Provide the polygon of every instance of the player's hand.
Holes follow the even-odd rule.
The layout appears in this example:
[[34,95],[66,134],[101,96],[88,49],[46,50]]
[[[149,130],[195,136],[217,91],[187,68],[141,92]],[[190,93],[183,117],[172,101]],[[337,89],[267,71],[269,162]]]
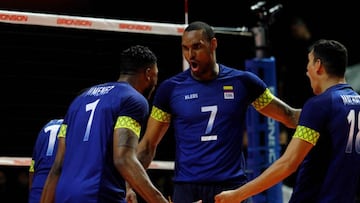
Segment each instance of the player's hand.
[[127,203],[138,203],[137,198],[137,196],[135,192],[133,191],[135,190],[129,189],[128,188],[126,195],[126,199]]
[[240,199],[242,198],[238,195],[237,195],[235,190],[227,190],[229,191],[224,191],[219,194],[218,193],[215,197],[215,203],[236,203],[241,202],[245,199]]

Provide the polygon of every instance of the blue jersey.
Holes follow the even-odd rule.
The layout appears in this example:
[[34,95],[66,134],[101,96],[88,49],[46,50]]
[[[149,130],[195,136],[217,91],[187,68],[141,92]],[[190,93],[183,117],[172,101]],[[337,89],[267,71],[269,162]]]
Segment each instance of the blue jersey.
[[192,76],[189,69],[174,76],[162,82],[157,89],[153,102],[152,117],[159,120],[156,116],[161,115],[167,115],[174,128],[174,132],[176,145],[175,168],[174,182],[188,182],[197,183],[215,182],[229,180],[239,181],[244,181],[245,170],[245,166],[242,148],[246,114],[249,105],[252,103],[267,90],[266,85],[259,77],[250,72],[233,69],[220,64],[218,77],[213,80],[205,82],[196,81]]
[[294,137],[302,139],[315,145],[305,158],[300,167],[291,199],[290,203],[326,203],[354,203],[360,175],[360,97],[348,84],[339,84],[328,89],[323,93],[308,100],[303,107],[298,126]]
[[119,119],[132,125],[140,131],[141,127],[145,125],[149,110],[147,99],[126,82],[114,82],[98,85],[90,88],[77,97],[72,103],[69,108],[60,131],[59,137],[65,137],[66,148],[62,170],[56,190],[56,202],[125,202],[125,195],[126,189],[124,180],[113,164],[113,133]]
[[42,128],[37,137],[32,156],[32,159],[29,171],[33,173],[33,178],[31,186],[29,193],[29,203],[39,203],[40,201],[41,195],[46,179],[54,161],[57,149],[57,135],[59,131],[61,125],[64,119],[54,119],[50,121]]

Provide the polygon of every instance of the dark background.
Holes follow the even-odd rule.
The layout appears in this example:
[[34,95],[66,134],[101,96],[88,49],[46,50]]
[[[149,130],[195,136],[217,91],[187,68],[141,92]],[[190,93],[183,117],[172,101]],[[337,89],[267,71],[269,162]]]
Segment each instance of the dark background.
[[[143,44],[149,46],[157,55],[159,59],[159,82],[172,75],[176,74],[182,70],[181,40],[179,36],[171,36],[135,34],[106,31],[85,30],[0,23],[0,81],[2,88],[2,112],[0,152],[0,156],[21,156],[30,157],[38,132],[45,123],[54,118],[63,117],[70,102],[82,89],[91,85],[111,80],[112,81],[118,78],[117,56],[122,49],[134,44]],[[288,33],[285,29],[289,19],[293,16],[298,16],[304,19],[315,36],[319,38],[332,38],[342,42],[349,48],[349,65],[355,64],[360,61],[358,50],[360,32],[357,27],[358,9],[354,1],[305,1],[301,0],[285,1],[266,1],[266,11],[276,5],[281,4],[283,8],[269,17],[262,18],[258,15],[264,11],[253,11],[249,8],[259,1],[248,0],[234,1],[226,0],[218,1],[188,0],[188,21],[202,20],[208,22],[211,26],[234,28],[244,26],[251,29],[261,23],[267,26],[269,35],[268,44],[270,56],[273,43],[286,43]],[[185,2],[180,0],[152,1],[79,0],[0,0],[0,10],[9,10],[95,17],[114,19],[181,24],[185,24]],[[240,69],[244,69],[244,60],[255,57],[254,38],[237,35],[217,34],[219,42],[217,53],[218,62]],[[165,137],[160,145],[155,160],[174,160],[173,139],[171,135]],[[171,188],[163,183],[170,180],[157,179],[158,183],[165,194],[171,194]],[[152,173],[164,174],[168,172],[160,170]],[[5,169],[14,171],[12,167]]]

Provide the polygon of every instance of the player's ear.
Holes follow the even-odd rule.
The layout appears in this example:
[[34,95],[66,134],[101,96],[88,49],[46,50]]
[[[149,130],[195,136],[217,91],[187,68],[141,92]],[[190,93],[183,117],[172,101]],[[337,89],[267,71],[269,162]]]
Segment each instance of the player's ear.
[[152,80],[151,79],[151,68],[149,67],[145,69],[145,76],[148,81]]
[[217,39],[214,37],[212,38],[210,43],[212,43],[210,45],[212,50],[214,51],[217,47]]

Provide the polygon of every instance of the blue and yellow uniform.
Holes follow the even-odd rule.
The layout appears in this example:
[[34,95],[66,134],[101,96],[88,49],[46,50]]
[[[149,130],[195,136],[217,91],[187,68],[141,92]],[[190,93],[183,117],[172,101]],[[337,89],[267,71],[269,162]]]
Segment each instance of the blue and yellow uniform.
[[[247,181],[245,172],[246,168],[244,159],[242,146],[245,129],[245,119],[248,106],[252,104],[259,109],[265,106],[272,100],[273,96],[263,81],[257,76],[250,72],[230,68],[220,64],[218,77],[214,80],[202,82],[195,80],[191,75],[190,68],[162,82],[159,86],[154,97],[153,106],[151,114],[153,118],[162,122],[171,122],[174,128],[174,133],[176,145],[175,166],[174,183],[231,183],[237,186]],[[209,198],[213,199],[214,194],[209,194]]]
[[56,202],[120,202],[125,203],[125,195],[126,189],[124,180],[116,169],[113,163],[113,136],[114,128],[123,127],[131,129],[140,136],[141,127],[145,124],[149,111],[148,103],[144,96],[142,95],[126,82],[112,82],[91,87],[80,95],[72,102],[66,115],[58,137],[65,138],[66,150],[61,175],[56,190]]
[[59,131],[61,125],[64,119],[53,119],[48,122],[41,130],[38,135],[36,141],[33,151],[31,164],[30,165],[29,172],[33,174],[31,186],[29,193],[29,203],[39,203],[40,201],[41,195],[45,182],[56,156],[57,148],[57,135]]
[[360,181],[360,96],[347,84],[339,84],[329,88],[323,93],[308,100],[303,107],[298,126],[294,135],[294,138],[302,139],[314,145],[313,147],[300,166],[290,203],[301,203],[305,202],[309,203],[332,202],[354,202],[354,197],[357,191],[357,187]]

